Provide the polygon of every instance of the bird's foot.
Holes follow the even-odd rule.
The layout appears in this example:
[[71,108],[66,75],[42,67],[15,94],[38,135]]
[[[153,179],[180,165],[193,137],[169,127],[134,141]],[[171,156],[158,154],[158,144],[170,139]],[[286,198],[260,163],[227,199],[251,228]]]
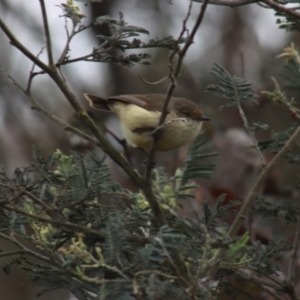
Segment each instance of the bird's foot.
[[158,139],[162,135],[164,131],[163,126],[159,126],[156,128],[151,133],[151,137],[152,135],[154,139]]
[[144,166],[148,169],[153,169],[155,166],[155,162],[153,161],[146,160],[144,161],[143,162],[143,166]]

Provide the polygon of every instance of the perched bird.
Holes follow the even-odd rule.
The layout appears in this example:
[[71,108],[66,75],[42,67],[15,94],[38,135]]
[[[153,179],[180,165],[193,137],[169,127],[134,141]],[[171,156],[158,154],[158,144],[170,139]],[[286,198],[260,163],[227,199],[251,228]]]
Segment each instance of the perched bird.
[[[105,111],[111,111],[119,117],[121,125],[121,129],[125,139],[131,146],[143,148],[147,151],[151,149],[153,142],[153,133],[158,125],[166,96],[162,94],[135,95],[133,94],[114,96],[106,98],[102,98],[91,94],[83,94],[92,108]],[[210,119],[203,116],[199,106],[187,99],[183,98],[178,98],[172,97],[169,102],[166,119],[158,138],[155,147],[157,151],[170,151],[190,143],[194,140],[201,130],[202,122]]]

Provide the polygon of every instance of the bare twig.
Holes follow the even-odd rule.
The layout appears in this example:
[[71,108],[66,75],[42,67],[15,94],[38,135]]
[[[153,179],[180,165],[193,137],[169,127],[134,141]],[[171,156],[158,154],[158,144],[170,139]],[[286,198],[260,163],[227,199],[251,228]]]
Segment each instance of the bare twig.
[[240,102],[237,103],[237,109],[238,107],[239,114],[243,122],[244,127],[251,138],[253,143],[253,146],[257,153],[258,154],[263,166],[263,168],[266,164],[265,160],[261,152],[258,147],[258,143],[253,132],[250,128],[250,126],[246,115],[242,107]]
[[[180,50],[179,46],[179,42],[187,30],[186,23],[190,16],[192,7],[192,1],[190,1],[188,11],[186,17],[183,21],[183,24],[181,32],[178,38],[175,42],[175,49],[170,55],[169,59],[170,63],[170,68],[169,77],[171,81],[166,97],[164,104],[159,122],[157,127],[161,126],[164,122],[167,115],[167,111],[168,105],[173,93],[177,83],[176,81],[179,74],[184,57],[188,49],[193,42],[194,37],[203,19],[204,14],[209,0],[205,0],[202,6],[194,26],[191,33],[188,37],[184,47]],[[153,136],[153,143],[152,147],[148,156],[148,161],[146,165],[146,170],[144,180],[145,183],[143,191],[148,200],[156,196],[153,193],[151,181],[151,175],[154,163],[153,161],[155,153],[155,147],[157,140],[157,136]],[[167,224],[164,216],[160,208],[158,212],[159,205],[158,207],[151,207],[154,213],[155,214],[160,215],[161,220],[160,224],[163,225]],[[174,57],[178,52],[178,58],[175,70],[173,68],[174,61]],[[157,210],[155,213],[154,209]]]
[[[262,171],[253,186],[249,193],[246,197],[241,208],[235,218],[234,221],[228,231],[227,235],[231,238],[235,236],[238,231],[241,227],[247,213],[251,206],[253,202],[259,194],[260,191],[265,181],[270,173],[280,160],[284,158],[293,145],[295,145],[300,137],[300,125],[282,148],[270,162]],[[207,283],[214,279],[215,275],[218,269],[214,267],[209,270],[207,277]],[[222,257],[226,249],[220,249],[218,256]]]
[[299,246],[300,240],[300,219],[298,216],[297,219],[297,224],[294,241],[293,244],[292,252],[289,263],[288,274],[288,283],[292,286],[296,285],[295,284],[295,280],[296,264]]
[[0,27],[8,38],[9,38],[11,45],[15,46],[18,49],[28,58],[39,67],[46,73],[52,72],[51,71],[51,69],[45,64],[40,60],[23,45],[18,40],[13,34],[0,17]]
[[[182,29],[178,38],[175,43],[175,49],[170,55],[169,59],[170,63],[170,68],[169,77],[171,81],[168,90],[162,111],[158,125],[158,127],[163,124],[167,115],[167,110],[169,102],[176,87],[177,81],[183,60],[190,46],[193,42],[196,33],[199,27],[202,22],[207,5],[209,0],[204,0],[203,4],[193,28],[190,34],[187,38],[186,42],[182,49],[179,48],[179,42],[187,31],[186,23],[190,16],[193,2],[191,0],[190,2],[187,14],[183,22]],[[151,180],[151,176],[153,165],[153,160],[155,152],[155,147],[157,140],[154,136],[153,140],[153,144],[149,154],[145,177],[146,183],[150,184]],[[174,70],[173,66],[174,62],[174,57],[178,52],[178,58],[177,63]]]
[[67,41],[65,46],[59,59],[58,60],[57,65],[59,65],[64,61],[67,54],[69,50],[69,46],[71,41],[75,34],[75,28],[74,24],[72,24],[72,28],[71,33],[69,33],[67,27],[65,26],[66,27],[67,37]]
[[30,100],[32,104],[32,109],[36,110],[42,113],[50,119],[56,123],[62,126],[63,129],[67,131],[72,132],[93,144],[100,147],[100,145],[99,141],[89,135],[78,129],[70,125],[54,115],[45,109],[35,101],[30,92],[30,90],[25,89],[11,76],[0,69],[0,73],[2,73],[8,78],[12,81],[12,83],[18,87]]
[[[240,102],[241,101],[237,101],[237,108],[240,116],[243,122],[244,127],[251,138],[253,143],[253,147],[254,147],[262,163],[263,168],[266,164],[265,160],[261,152],[258,147],[258,143],[255,137],[254,133],[251,129],[246,115]],[[245,77],[245,68],[243,52],[240,53],[241,63],[241,74],[244,79]]]
[[[33,78],[38,75],[45,74],[45,72],[43,71],[38,72],[34,72],[34,70],[36,65],[34,62],[33,64],[29,74],[29,77],[26,90],[27,93],[30,93],[31,86]],[[44,49],[45,49],[45,47],[44,45],[36,56],[38,59],[41,54],[42,54]]]
[[[260,4],[260,2],[266,4],[268,9],[268,7],[270,7],[277,11],[284,13],[287,15],[300,19],[300,13],[296,11],[297,7],[291,7],[289,8],[279,4],[271,0],[210,0],[209,3],[210,4],[224,6],[235,7],[247,5],[255,3]],[[194,0],[192,1],[197,2],[204,3],[204,0]],[[266,8],[265,6],[262,7]]]
[[300,13],[296,11],[292,8],[288,8],[277,3],[271,0],[262,0],[258,2],[262,2],[266,4],[270,7],[277,11],[281,12],[290,16],[294,17],[298,19],[300,19]]
[[[19,197],[23,195],[25,195],[29,198],[35,203],[39,205],[51,216],[55,213],[53,209],[46,204],[46,203],[42,201],[34,195],[28,191],[23,189],[20,187],[16,187],[5,184],[1,182],[0,181],[0,186],[4,187],[4,188],[18,192],[20,193]],[[10,200],[9,203],[11,202]],[[14,197],[13,198],[14,200]]]
[[[209,3],[210,4],[224,6],[235,7],[242,6],[255,3],[258,2],[255,0],[210,0]],[[204,3],[204,1],[202,0],[194,0],[192,1],[197,2]]]
[[1,253],[0,257],[3,257],[11,255],[21,255],[19,256],[27,255],[31,256],[47,263],[51,263],[57,265],[58,265],[58,262],[54,261],[54,260],[47,257],[31,250],[26,247],[21,243],[14,238],[12,238],[2,233],[0,233],[0,238],[1,238],[17,246],[20,250],[12,252],[6,253]]
[[115,163],[121,167],[142,191],[145,195],[153,212],[154,217],[156,224],[160,227],[167,223],[162,210],[152,189],[150,181],[145,181],[130,164],[113,146],[107,139],[104,134],[96,125],[83,108],[76,97],[62,77],[58,73],[56,68],[48,66],[41,61],[34,55],[21,43],[18,40],[13,34],[5,23],[0,18],[0,27],[9,39],[11,44],[21,51],[28,58],[50,76],[60,90],[69,102],[82,122],[84,124],[88,127],[97,140],[97,144]]
[[[26,211],[17,207],[9,205],[3,205],[2,207],[7,210],[9,211],[13,211],[20,214],[32,219],[46,224],[50,224],[56,227],[63,228],[66,230],[74,231],[83,233],[87,234],[91,234],[99,237],[103,237],[103,233],[100,231],[87,227],[79,225],[66,221],[55,220],[51,218],[42,217],[42,216],[29,213]],[[125,238],[128,242],[140,244],[146,244],[150,242],[149,238],[144,237],[132,236],[125,236]]]
[[[176,259],[176,264],[173,259],[173,258],[169,253],[166,248],[162,239],[163,238],[156,238],[156,242],[161,246],[164,252],[163,251],[163,255],[167,260],[168,262],[171,266],[177,275],[180,280],[188,287],[190,284],[189,282],[190,278],[190,274],[183,274],[181,271],[179,264],[179,263]],[[181,264],[181,261],[180,262]],[[186,275],[188,276],[185,276]]]
[[4,20],[0,19],[0,26],[3,31],[9,39],[12,45],[13,45],[17,48],[27,57],[49,75],[54,81],[70,103],[81,120],[92,132],[98,140],[98,144],[104,151],[109,156],[120,166],[124,169],[124,170],[134,181],[139,187],[143,187],[144,183],[142,179],[132,168],[124,158],[120,155],[118,151],[114,149],[103,134],[89,117],[80,104],[74,95],[69,88],[56,71],[50,68],[40,60],[25,47],[18,40],[12,33],[3,21]]
[[46,10],[44,0],[40,0],[40,2],[42,14],[43,21],[45,34],[46,40],[47,49],[48,57],[48,63],[51,68],[53,65],[53,58],[51,41],[51,37],[49,29],[49,24],[48,22]]
[[[45,71],[33,72],[33,70],[32,68],[32,72],[31,70],[30,72],[27,85],[26,92],[30,93],[32,82],[34,77],[38,75],[46,74],[46,72]],[[33,64],[33,68],[36,66],[35,65],[35,64]]]
[[166,76],[159,80],[154,82],[152,82],[145,80],[140,74],[139,76],[140,78],[145,84],[150,85],[157,85],[163,82],[168,79],[168,76]]
[[231,237],[235,236],[241,225],[243,221],[245,213],[250,207],[252,203],[259,193],[262,186],[265,180],[269,175],[271,171],[274,167],[279,161],[281,159],[285,156],[290,149],[297,141],[300,135],[300,126],[297,129],[284,146],[281,150],[271,161],[267,166],[265,170],[263,170],[253,187],[249,194],[246,198],[234,222],[228,231],[228,235]]

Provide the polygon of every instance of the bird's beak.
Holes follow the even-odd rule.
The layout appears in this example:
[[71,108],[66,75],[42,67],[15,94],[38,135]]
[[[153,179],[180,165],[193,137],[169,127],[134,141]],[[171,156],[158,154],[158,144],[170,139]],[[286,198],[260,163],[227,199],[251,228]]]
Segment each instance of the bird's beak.
[[212,120],[208,117],[202,116],[200,118],[201,121],[207,121]]

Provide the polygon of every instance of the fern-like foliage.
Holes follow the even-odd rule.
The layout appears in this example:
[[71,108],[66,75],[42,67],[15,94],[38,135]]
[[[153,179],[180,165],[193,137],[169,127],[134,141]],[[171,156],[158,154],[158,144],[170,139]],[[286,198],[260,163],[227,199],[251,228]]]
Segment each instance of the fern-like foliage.
[[211,136],[209,136],[207,131],[202,132],[204,133],[199,134],[192,145],[188,148],[188,154],[183,167],[177,170],[175,176],[176,184],[175,191],[177,199],[187,197],[191,197],[190,190],[195,188],[195,181],[202,178],[209,179],[215,166],[212,164],[207,163],[206,159],[217,155],[217,153],[208,152],[211,146],[209,142],[211,140]]
[[[35,149],[33,162],[29,165],[15,170],[13,176],[8,176],[5,170],[0,170],[0,239],[5,239],[17,245],[19,249],[13,259],[9,259],[10,253],[0,253],[8,258],[3,270],[9,275],[12,265],[17,264],[27,271],[32,281],[44,287],[41,294],[59,288],[69,289],[79,300],[112,299],[140,300],[161,299],[180,300],[178,299],[194,300],[218,298],[221,292],[233,291],[246,295],[247,291],[232,284],[229,277],[244,278],[251,271],[251,276],[266,276],[270,281],[279,269],[273,260],[290,249],[278,243],[271,243],[267,246],[256,243],[250,245],[249,232],[233,239],[226,236],[228,226],[220,221],[224,214],[233,213],[237,206],[237,202],[230,202],[224,206],[224,195],[220,196],[214,204],[204,200],[202,212],[194,214],[192,220],[179,214],[178,201],[194,197],[197,180],[209,177],[214,166],[205,159],[212,159],[216,154],[210,152],[210,138],[207,132],[202,132],[189,148],[187,159],[174,176],[169,177],[162,168],[154,169],[152,184],[153,193],[165,214],[168,225],[158,228],[154,221],[154,217],[146,198],[141,191],[133,192],[122,187],[112,179],[104,157],[98,158],[94,153],[64,155],[58,150],[46,159]],[[217,67],[221,85],[212,88],[229,97],[234,104],[254,98],[252,87],[239,78],[232,78],[222,67]],[[260,200],[256,207],[259,214],[267,211],[269,216],[290,217],[289,222],[294,222],[298,212],[293,206],[273,206]],[[217,291],[213,283],[204,284],[207,279],[208,271],[213,267],[219,268],[216,277],[221,283]],[[20,242],[20,237],[36,245],[40,251],[30,250]],[[216,255],[220,249],[224,252],[221,258]],[[277,147],[282,147],[283,140]],[[274,284],[279,281],[274,277]]]
[[300,90],[300,77],[299,62],[297,58],[291,58],[285,66],[285,68],[286,72],[281,76],[285,79],[285,83],[284,86],[286,89],[295,90]]
[[[287,14],[286,13],[277,11],[276,13],[275,11],[275,16],[279,18],[276,19],[276,23],[277,23],[279,28],[282,29],[286,30],[288,32],[298,32],[300,31],[299,20],[298,18]],[[284,5],[289,4],[296,4],[300,3],[296,0],[288,0],[286,1],[282,1]],[[299,7],[294,7],[293,9],[297,12],[299,12]]]
[[[211,170],[211,165],[197,165],[204,157],[208,157],[208,136],[203,132],[190,148],[188,158],[179,176],[170,180],[161,169],[157,169],[153,187],[159,202],[165,212],[169,225],[161,228],[156,228],[151,211],[142,194],[128,191],[112,180],[105,162],[105,157],[99,158],[90,153],[85,156],[73,155],[67,156],[57,151],[47,158],[42,157],[37,150],[34,154],[34,160],[29,166],[16,170],[13,177],[9,177],[3,169],[0,173],[0,191],[1,233],[10,233],[11,237],[17,236],[25,238],[38,246],[43,252],[42,256],[38,256],[38,262],[33,262],[30,255],[24,258],[24,248],[15,259],[8,261],[4,268],[5,272],[9,273],[12,265],[17,263],[28,272],[33,282],[44,287],[41,293],[60,288],[68,288],[79,300],[111,299],[207,299],[214,291],[195,284],[207,273],[207,262],[211,265],[218,265],[219,261],[213,259],[216,249],[232,243],[215,229],[221,224],[217,220],[233,206],[221,206],[221,200],[211,207],[206,205],[204,217],[195,214],[195,220],[189,220],[180,216],[177,211],[176,198],[176,182],[182,182],[180,193],[180,197],[187,193],[186,187],[195,179],[207,176]],[[245,258],[243,241],[235,240],[228,250],[223,270],[231,268],[232,264],[248,264]],[[188,293],[187,285],[194,291]],[[193,190],[190,186],[190,198]]]
[[100,45],[93,48],[92,52],[79,58],[71,58],[67,53],[59,63],[63,65],[77,61],[108,62],[116,63],[126,67],[131,67],[138,63],[145,65],[151,65],[149,59],[152,56],[148,53],[133,53],[126,55],[120,54],[119,56],[118,51],[123,53],[127,50],[137,49],[158,48],[165,48],[173,51],[178,43],[183,43],[187,40],[184,38],[178,41],[171,36],[160,38],[158,37],[145,42],[140,39],[140,35],[149,35],[149,31],[147,29],[137,26],[129,25],[124,19],[123,13],[119,11],[119,20],[106,15],[98,17],[91,25],[83,25],[82,21],[86,16],[81,12],[79,7],[73,4],[73,1],[68,1],[68,3],[60,6],[63,11],[63,17],[69,19],[73,22],[74,28],[73,36],[93,26],[104,25],[104,24],[108,26],[110,30],[110,35],[97,35],[97,37],[100,41]]
[[212,84],[208,86],[206,91],[212,92],[219,96],[220,96],[231,101],[227,104],[222,107],[236,106],[237,104],[246,102],[251,103],[257,103],[256,98],[257,98],[256,93],[252,85],[242,78],[234,75],[230,75],[224,68],[217,64],[214,64],[213,68],[211,73],[219,80],[218,84]]
[[[278,104],[285,105],[290,111],[290,115],[292,119],[298,119],[298,121],[293,123],[288,129],[280,132],[273,132],[270,140],[258,143],[261,149],[265,149],[269,148],[276,154],[285,144],[298,127],[300,118],[299,99],[298,101],[297,93],[300,89],[299,79],[300,81],[300,57],[299,50],[292,44],[288,47],[286,47],[282,53],[277,57],[285,57],[287,59],[282,76],[284,80],[284,84],[282,88],[274,77],[272,78],[275,85],[274,91],[263,91],[262,93],[266,95],[276,103]],[[300,162],[300,157],[299,153],[300,145],[298,142],[287,155],[290,162]]]

